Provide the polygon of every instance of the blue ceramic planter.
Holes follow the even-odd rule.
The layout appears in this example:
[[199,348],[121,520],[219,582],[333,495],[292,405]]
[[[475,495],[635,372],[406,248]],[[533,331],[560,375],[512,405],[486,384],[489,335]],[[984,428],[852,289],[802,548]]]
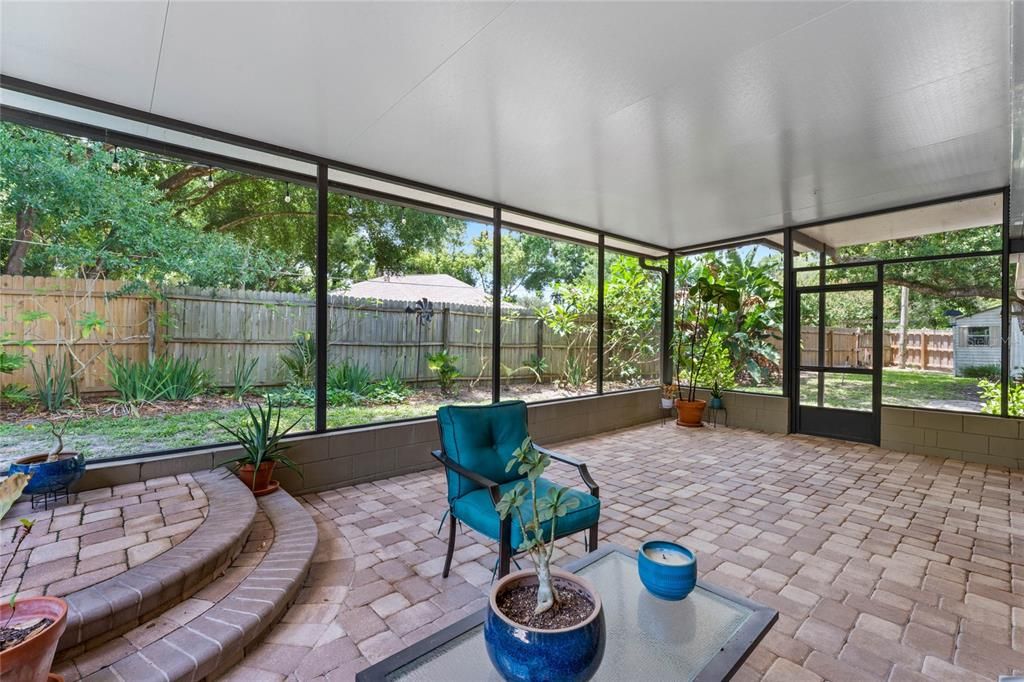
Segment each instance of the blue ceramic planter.
[[710,398],[709,405],[710,409],[715,409],[715,410],[723,408],[723,402],[721,398]]
[[31,475],[31,479],[25,489],[25,494],[34,495],[39,495],[56,492],[70,486],[82,476],[85,470],[85,462],[83,454],[63,453],[56,462],[46,462],[46,455],[39,455],[20,459],[10,465],[9,473],[23,473]]
[[571,574],[551,568],[555,587],[571,583],[589,595],[596,607],[588,619],[575,627],[556,630],[543,630],[526,627],[512,621],[497,609],[496,596],[506,589],[523,583],[537,584],[533,571],[518,571],[507,576],[497,583],[491,591],[489,607],[484,626],[486,647],[492,664],[502,677],[510,682],[584,682],[592,677],[600,665],[605,650],[605,621],[600,599],[593,587],[587,582]]
[[638,551],[637,559],[639,575],[642,583],[651,594],[662,599],[676,601],[684,599],[695,587],[697,579],[697,561],[692,551],[675,543],[664,541],[649,541],[642,544]]

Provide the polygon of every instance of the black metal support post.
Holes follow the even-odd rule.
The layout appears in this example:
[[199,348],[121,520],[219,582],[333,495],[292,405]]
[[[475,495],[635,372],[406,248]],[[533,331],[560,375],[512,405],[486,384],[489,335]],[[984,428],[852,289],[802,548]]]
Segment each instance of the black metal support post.
[[317,210],[316,265],[315,340],[316,356],[315,379],[315,431],[320,432],[326,431],[327,389],[328,311],[327,305],[328,285],[328,166],[322,163],[317,166]]
[[639,257],[638,262],[640,267],[647,271],[659,273],[662,283],[662,320],[660,345],[661,343],[661,372],[662,384],[670,384],[674,381],[671,347],[674,328],[673,319],[674,289],[674,254],[668,254],[666,268],[648,264],[646,257]]
[[1000,416],[1008,417],[1008,406],[1010,369],[1010,318],[1011,314],[1009,289],[1010,285],[1009,274],[1010,244],[1010,195],[1008,187],[1003,193],[1001,281],[1001,301],[1002,305],[1001,324],[1001,367],[1000,390]]
[[601,233],[598,237],[597,291],[597,344],[596,389],[598,394],[603,393],[604,373],[604,342],[605,338],[604,329],[605,267],[605,237]]
[[502,210],[500,206],[496,206],[493,211],[492,266],[492,369],[491,373],[492,387],[492,402],[499,402],[501,398],[501,360],[500,351],[501,323],[502,279],[501,254]]

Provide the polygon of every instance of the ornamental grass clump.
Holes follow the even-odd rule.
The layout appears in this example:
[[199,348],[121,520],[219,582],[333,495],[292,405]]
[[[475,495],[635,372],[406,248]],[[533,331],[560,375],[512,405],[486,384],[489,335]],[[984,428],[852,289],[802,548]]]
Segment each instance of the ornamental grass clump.
[[[562,600],[552,584],[550,564],[554,548],[557,520],[579,506],[579,499],[567,496],[571,490],[567,487],[553,487],[538,499],[537,482],[552,460],[535,447],[528,436],[513,453],[506,467],[506,472],[518,465],[518,473],[527,477],[528,484],[521,482],[503,495],[496,507],[497,512],[502,520],[514,513],[522,531],[523,540],[518,550],[529,554],[535,568],[538,582],[535,616],[557,607]],[[550,527],[546,538],[543,525],[550,520]],[[523,507],[530,511],[530,517],[524,517]]]

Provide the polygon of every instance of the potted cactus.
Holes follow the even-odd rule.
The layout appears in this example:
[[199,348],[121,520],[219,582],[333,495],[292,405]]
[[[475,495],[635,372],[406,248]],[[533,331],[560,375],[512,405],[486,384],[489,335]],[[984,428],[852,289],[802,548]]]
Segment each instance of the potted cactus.
[[[0,678],[5,682],[46,682],[58,642],[66,627],[67,603],[56,597],[41,596],[18,599],[16,593],[0,605]],[[30,482],[30,474],[14,473],[0,480],[0,520],[4,517]],[[21,544],[31,531],[33,523],[27,519],[23,519],[14,527],[11,542],[12,551],[0,574],[0,585],[4,581],[9,568]]]
[[235,438],[243,449],[243,453],[224,462],[222,466],[235,466],[237,475],[253,492],[256,497],[272,493],[278,489],[278,482],[271,479],[275,465],[278,462],[302,476],[301,472],[293,461],[283,454],[290,447],[281,441],[298,423],[300,418],[282,430],[281,425],[281,407],[268,402],[265,408],[262,404],[245,405],[248,418],[241,427],[232,427],[214,419],[215,423]]
[[506,470],[518,467],[518,472],[527,476],[527,483],[521,482],[502,496],[496,508],[502,520],[512,515],[519,524],[523,539],[519,549],[530,556],[535,569],[516,571],[498,581],[490,592],[489,607],[484,626],[486,647],[492,663],[504,679],[520,681],[550,679],[552,671],[558,671],[559,679],[583,681],[593,676],[600,664],[605,648],[605,624],[600,596],[589,582],[575,575],[551,566],[557,521],[579,505],[578,499],[568,496],[569,488],[550,487],[546,494],[538,495],[538,481],[551,459],[538,451],[528,436],[513,453]]
[[69,417],[59,424],[51,419],[46,419],[55,442],[49,452],[18,459],[9,468],[10,474],[21,473],[31,477],[24,492],[30,495],[50,495],[66,490],[82,476],[86,467],[84,454],[64,451],[64,435],[71,418]]

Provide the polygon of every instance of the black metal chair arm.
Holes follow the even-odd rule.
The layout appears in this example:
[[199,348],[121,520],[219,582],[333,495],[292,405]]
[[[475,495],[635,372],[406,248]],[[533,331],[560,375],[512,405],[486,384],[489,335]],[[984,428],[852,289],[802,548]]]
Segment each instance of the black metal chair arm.
[[578,471],[584,483],[588,488],[591,495],[599,498],[599,486],[590,475],[586,464],[576,459],[566,455],[561,454],[536,445],[533,446],[541,453],[547,456],[553,460],[562,462],[575,467]]
[[493,503],[496,507],[501,498],[499,484],[483,476],[460,465],[456,462],[448,457],[440,450],[435,450],[430,453],[445,467],[483,487],[488,490]]

